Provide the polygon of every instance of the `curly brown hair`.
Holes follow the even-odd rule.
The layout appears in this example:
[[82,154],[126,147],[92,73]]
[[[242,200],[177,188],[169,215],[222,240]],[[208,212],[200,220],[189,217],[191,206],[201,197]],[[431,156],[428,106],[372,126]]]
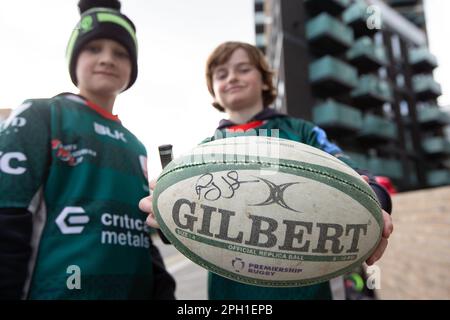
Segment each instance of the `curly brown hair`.
[[[262,92],[264,108],[269,106],[275,99],[277,94],[276,90],[273,84],[273,77],[274,73],[270,68],[263,53],[256,47],[250,44],[242,42],[231,41],[229,42],[225,42],[219,45],[208,57],[206,65],[206,78],[208,90],[213,97],[215,97],[212,78],[214,69],[218,66],[227,62],[235,50],[241,48],[246,51],[252,64],[259,70],[262,76],[262,80],[265,85],[267,85],[268,89]],[[212,105],[221,112],[226,111],[221,105],[216,102],[212,103]]]

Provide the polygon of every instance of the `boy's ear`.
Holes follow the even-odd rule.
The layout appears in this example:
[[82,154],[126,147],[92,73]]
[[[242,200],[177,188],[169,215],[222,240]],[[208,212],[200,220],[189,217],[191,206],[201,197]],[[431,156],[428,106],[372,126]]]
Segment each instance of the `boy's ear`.
[[263,91],[265,91],[269,90],[269,85],[265,84],[264,83],[262,87]]

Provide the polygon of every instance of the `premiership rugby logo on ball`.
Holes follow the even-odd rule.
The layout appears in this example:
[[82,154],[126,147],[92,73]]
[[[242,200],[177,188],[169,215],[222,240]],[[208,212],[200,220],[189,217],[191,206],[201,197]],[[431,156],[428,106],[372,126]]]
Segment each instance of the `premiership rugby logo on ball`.
[[[262,137],[238,137],[224,139],[201,145],[167,166],[158,179],[154,194],[154,211],[162,230],[176,248],[191,260],[213,272],[240,282],[268,286],[299,286],[324,281],[341,274],[362,263],[376,247],[381,236],[382,226],[381,209],[372,190],[356,172],[335,158],[317,149],[298,143],[281,139]],[[257,149],[246,153],[229,152],[231,146],[240,146],[249,145],[277,144],[279,159],[273,159],[270,155],[258,153]],[[262,167],[271,174],[262,174]],[[209,155],[202,159],[201,154]]]

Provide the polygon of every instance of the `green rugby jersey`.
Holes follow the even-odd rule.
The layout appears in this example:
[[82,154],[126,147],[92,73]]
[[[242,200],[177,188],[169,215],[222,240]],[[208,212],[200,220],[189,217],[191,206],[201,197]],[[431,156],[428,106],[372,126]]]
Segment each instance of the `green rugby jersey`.
[[146,150],[137,138],[123,126],[116,117],[76,95],[64,94],[50,99],[28,100],[13,112],[12,116],[0,126],[0,208],[26,208],[33,214],[32,256],[29,262],[28,276],[24,289],[24,297],[31,299],[146,299],[151,297],[153,283],[149,231],[145,223],[145,216],[138,208],[139,200],[148,195],[148,184],[146,176]]

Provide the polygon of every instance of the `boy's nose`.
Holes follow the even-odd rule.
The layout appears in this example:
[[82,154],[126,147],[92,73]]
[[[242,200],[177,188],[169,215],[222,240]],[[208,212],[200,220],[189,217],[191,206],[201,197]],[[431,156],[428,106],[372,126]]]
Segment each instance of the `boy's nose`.
[[108,50],[104,50],[100,56],[100,63],[104,64],[108,64],[110,65],[114,64],[114,60],[113,53]]
[[231,70],[228,75],[228,82],[232,82],[236,80],[237,80],[237,73],[235,71]]

